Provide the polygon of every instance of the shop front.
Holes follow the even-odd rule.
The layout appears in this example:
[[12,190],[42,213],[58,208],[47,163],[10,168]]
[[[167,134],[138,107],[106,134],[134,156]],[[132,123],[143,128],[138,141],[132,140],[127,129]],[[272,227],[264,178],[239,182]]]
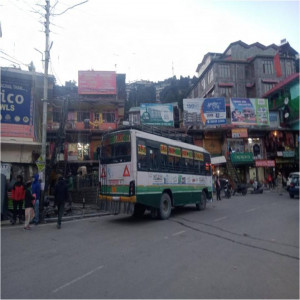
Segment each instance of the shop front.
[[236,170],[238,175],[241,182],[246,183],[250,182],[250,170],[254,165],[253,153],[249,152],[235,152],[231,153],[231,161]]

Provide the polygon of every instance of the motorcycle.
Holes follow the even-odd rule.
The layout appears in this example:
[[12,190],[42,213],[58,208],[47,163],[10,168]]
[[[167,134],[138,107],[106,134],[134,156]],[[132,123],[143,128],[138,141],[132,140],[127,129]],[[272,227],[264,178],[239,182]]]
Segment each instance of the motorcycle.
[[262,194],[263,192],[263,188],[262,184],[258,183],[254,183],[253,186],[253,191],[251,191],[251,194]]
[[234,196],[237,193],[239,193],[243,195],[244,197],[247,193],[247,188],[246,184],[240,183],[239,185],[238,183],[233,193]]
[[225,197],[229,199],[231,196],[232,192],[232,188],[229,182],[227,181],[229,180],[227,180],[224,185],[224,191]]

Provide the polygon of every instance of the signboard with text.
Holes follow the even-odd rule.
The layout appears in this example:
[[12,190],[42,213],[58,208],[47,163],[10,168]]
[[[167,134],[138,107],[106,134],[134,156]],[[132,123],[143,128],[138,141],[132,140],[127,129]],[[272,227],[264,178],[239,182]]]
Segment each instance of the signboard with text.
[[173,113],[173,105],[171,104],[162,104],[149,103],[145,104],[141,104],[140,107],[140,119],[142,124],[150,125],[173,126],[174,126]]
[[232,138],[247,138],[248,136],[248,132],[247,128],[234,128],[236,129],[232,129]]
[[225,98],[194,98],[190,99],[183,99],[183,118],[184,126],[189,126],[193,125],[198,126],[201,124],[205,126],[211,125],[215,125],[226,124],[226,117]]
[[237,125],[264,125],[269,126],[269,116],[268,101],[267,99],[249,98],[230,98],[231,118],[231,123]]
[[27,81],[19,79],[7,80],[3,79],[1,83],[1,136],[10,137],[20,137],[33,138],[34,136],[33,126],[32,109],[31,88],[31,84]]
[[95,95],[116,95],[116,73],[113,71],[78,71],[78,94]]

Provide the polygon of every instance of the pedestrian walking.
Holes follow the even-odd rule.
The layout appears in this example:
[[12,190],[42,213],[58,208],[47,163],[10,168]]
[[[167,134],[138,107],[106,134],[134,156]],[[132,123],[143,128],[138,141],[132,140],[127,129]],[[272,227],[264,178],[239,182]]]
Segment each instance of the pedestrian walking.
[[220,193],[221,195],[221,186],[220,181],[218,176],[217,175],[216,182],[216,186],[217,200],[221,200]]
[[30,223],[34,217],[34,210],[33,201],[35,198],[32,194],[32,193],[30,189],[32,183],[31,181],[27,181],[25,187],[26,185],[25,198],[25,223],[24,228],[25,230],[29,230],[31,229],[29,223],[30,225]]
[[55,198],[55,204],[57,205],[58,209],[58,213],[57,228],[60,229],[61,227],[61,223],[62,217],[64,213],[64,208],[65,202],[68,198],[68,189],[65,181],[62,176],[60,176],[56,185],[55,188],[54,194]]
[[39,222],[39,207],[41,192],[41,185],[39,181],[39,175],[37,174],[35,175],[34,176],[34,180],[32,184],[32,194],[35,195],[34,211],[35,215],[33,221],[36,226]]
[[11,196],[13,200],[13,219],[11,223],[12,223],[13,226],[16,222],[17,214],[18,212],[19,222],[21,224],[23,223],[22,218],[22,212],[23,204],[25,196],[25,187],[23,183],[23,177],[20,175],[17,176],[17,181],[14,185],[12,189],[12,193]]

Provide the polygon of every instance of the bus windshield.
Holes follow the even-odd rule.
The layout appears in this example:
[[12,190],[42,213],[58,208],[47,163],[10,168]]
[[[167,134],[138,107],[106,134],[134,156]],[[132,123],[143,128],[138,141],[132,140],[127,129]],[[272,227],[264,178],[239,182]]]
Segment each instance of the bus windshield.
[[125,162],[129,162],[131,159],[131,152],[130,133],[117,133],[105,137],[103,141],[103,145],[102,146],[100,160],[101,164],[105,164]]

